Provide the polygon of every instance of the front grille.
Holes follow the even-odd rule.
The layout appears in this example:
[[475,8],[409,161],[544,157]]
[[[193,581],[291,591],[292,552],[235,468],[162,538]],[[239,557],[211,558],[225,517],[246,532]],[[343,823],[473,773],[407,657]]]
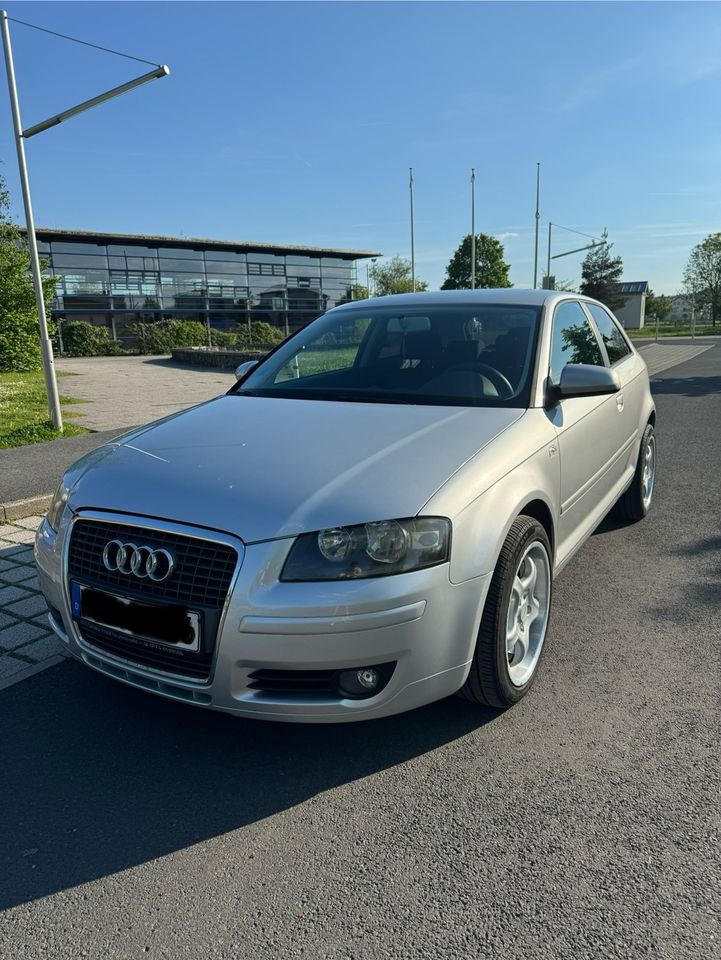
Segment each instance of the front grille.
[[[68,558],[68,580],[130,598],[162,605],[176,604],[198,612],[201,626],[201,650],[193,652],[125,636],[120,631],[96,625],[81,617],[76,625],[83,639],[97,649],[148,668],[194,679],[205,679],[209,676],[223,608],[238,560],[238,552],[230,545],[181,534],[112,522],[81,519],[73,525]],[[174,557],[175,565],[167,580],[156,582],[105,568],[102,558],[105,544],[116,539],[126,543],[168,550]]]
[[94,647],[122,659],[144,665],[150,668],[194,679],[205,679],[209,675],[213,652],[213,648],[196,653],[184,653],[175,648],[163,649],[157,645],[152,647],[116,634],[110,635],[87,622],[83,621],[80,627],[83,638]]
[[334,684],[335,670],[292,670],[258,669],[249,674],[249,688],[263,693],[275,695],[313,695],[327,697],[338,698],[338,693]]
[[[70,545],[68,567],[70,579],[97,586],[109,588],[126,596],[141,598],[155,598],[165,601],[205,607],[223,607],[238,558],[236,550],[225,544],[174,533],[109,522],[80,519],[73,527]],[[167,580],[158,583],[106,569],[102,560],[105,544],[114,539],[158,549],[168,549],[175,557],[175,567]]]

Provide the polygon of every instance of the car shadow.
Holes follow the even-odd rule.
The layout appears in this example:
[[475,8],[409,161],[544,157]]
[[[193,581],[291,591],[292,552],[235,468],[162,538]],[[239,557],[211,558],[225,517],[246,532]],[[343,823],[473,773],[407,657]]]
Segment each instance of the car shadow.
[[670,377],[658,379],[652,379],[651,390],[654,395],[674,395],[690,397],[699,397],[714,394],[721,394],[721,376],[694,376],[682,378]]
[[609,513],[592,532],[593,537],[614,532],[628,527],[628,521],[618,520],[613,518]]
[[158,698],[98,675],[70,660],[0,693],[0,728],[3,734],[0,839],[5,868],[0,877],[0,910],[29,901],[135,866],[278,813],[322,792],[404,762],[465,735],[499,715],[452,698],[397,717],[341,725],[301,725],[245,720]]

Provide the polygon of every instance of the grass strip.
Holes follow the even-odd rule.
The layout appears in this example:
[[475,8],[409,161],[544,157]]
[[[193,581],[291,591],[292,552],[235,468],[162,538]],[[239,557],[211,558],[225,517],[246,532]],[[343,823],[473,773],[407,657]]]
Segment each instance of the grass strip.
[[[72,436],[88,432],[85,428],[69,421],[74,417],[83,415],[79,412],[62,409],[65,422],[62,433],[54,428],[48,417],[48,407],[42,370],[22,373],[0,373],[0,449],[47,441],[67,436]],[[61,395],[60,399],[63,407],[84,402],[83,401]]]

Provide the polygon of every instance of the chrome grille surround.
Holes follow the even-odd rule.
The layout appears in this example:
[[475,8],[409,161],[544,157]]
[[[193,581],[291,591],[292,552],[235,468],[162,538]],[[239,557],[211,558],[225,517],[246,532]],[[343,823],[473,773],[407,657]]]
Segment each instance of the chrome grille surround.
[[[98,533],[104,527],[122,528],[124,537],[131,530],[142,533],[146,540],[156,536],[159,540],[169,536],[195,541],[202,548],[209,549],[220,546],[235,551],[236,560],[228,578],[227,588],[220,596],[216,585],[213,590],[218,603],[218,616],[212,652],[206,675],[199,677],[153,666],[133,658],[109,652],[87,641],[83,636],[76,621],[70,617],[70,632],[85,660],[93,659],[95,666],[99,659],[114,667],[119,667],[140,677],[149,678],[167,677],[195,687],[209,685],[212,681],[218,649],[230,601],[243,561],[245,548],[241,539],[231,534],[170,521],[114,513],[107,511],[81,510],[74,516],[66,533],[63,549],[63,593],[68,611],[71,611],[70,582],[73,576],[70,567],[70,557],[76,525],[89,523],[98,524]],[[150,592],[143,591],[143,583],[139,580],[135,585],[129,582],[132,578],[124,578],[117,584],[105,583],[94,577],[92,586],[142,600],[165,599],[173,603],[173,596],[153,593],[152,588],[164,585],[153,584]],[[102,566],[101,556],[98,564]]]

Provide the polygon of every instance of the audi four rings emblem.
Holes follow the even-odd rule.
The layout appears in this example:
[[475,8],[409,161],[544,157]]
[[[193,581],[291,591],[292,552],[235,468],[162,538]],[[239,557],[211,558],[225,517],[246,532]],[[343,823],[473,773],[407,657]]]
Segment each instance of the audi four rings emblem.
[[174,569],[175,561],[171,553],[164,549],[154,549],[146,545],[137,546],[132,543],[123,543],[118,540],[112,540],[105,545],[102,556],[102,560],[106,569],[112,572],[116,571],[126,575],[133,575],[140,579],[148,578],[152,581],[157,582],[166,580]]

